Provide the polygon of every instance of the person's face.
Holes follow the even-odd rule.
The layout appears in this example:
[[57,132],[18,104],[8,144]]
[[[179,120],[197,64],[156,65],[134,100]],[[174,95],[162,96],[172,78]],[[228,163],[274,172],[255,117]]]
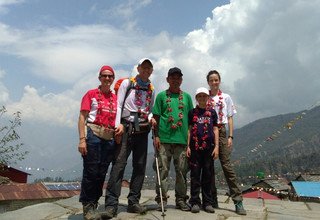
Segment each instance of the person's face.
[[146,61],[144,62],[140,65],[137,68],[140,77],[145,80],[149,79],[149,78],[153,71],[153,66],[150,64],[151,63]]
[[210,86],[210,89],[217,90],[219,89],[220,84],[220,80],[218,75],[216,74],[211,74],[209,77],[208,85]]
[[206,105],[207,101],[208,101],[209,97],[207,94],[203,93],[200,93],[196,95],[196,101],[201,105]]
[[174,89],[179,89],[182,83],[182,76],[178,73],[176,74],[174,74],[167,77],[167,82],[169,83],[169,87],[173,88]]
[[112,84],[114,80],[114,74],[108,70],[104,70],[104,71],[100,73],[99,78],[99,79],[101,83],[101,85],[105,86],[109,86],[109,88]]

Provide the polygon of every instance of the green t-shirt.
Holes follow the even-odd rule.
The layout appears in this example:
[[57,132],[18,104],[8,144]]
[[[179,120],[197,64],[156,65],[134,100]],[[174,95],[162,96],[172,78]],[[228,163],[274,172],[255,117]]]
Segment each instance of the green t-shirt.
[[[168,109],[168,99],[166,91],[162,91],[157,95],[153,109],[153,114],[160,116],[159,129],[159,138],[162,143],[187,144],[188,122],[188,112],[193,109],[193,105],[191,97],[188,93],[184,92],[182,97],[183,105],[183,109],[179,109],[179,94],[170,94],[171,99],[170,106],[172,110],[171,113]],[[181,111],[183,115],[182,122],[182,126],[178,126],[176,129],[172,129],[171,126],[179,121],[179,114]],[[169,116],[173,116],[174,120],[173,122],[168,122]]]

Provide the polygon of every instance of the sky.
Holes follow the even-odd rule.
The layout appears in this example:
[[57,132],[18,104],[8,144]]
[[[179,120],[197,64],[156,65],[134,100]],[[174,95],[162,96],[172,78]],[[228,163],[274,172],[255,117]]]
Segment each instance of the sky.
[[316,0],[233,0],[229,1],[197,0],[184,1],[180,0],[121,0],[117,1],[103,0],[50,0],[0,0],[0,105],[4,105],[10,114],[16,111],[21,111],[23,124],[19,129],[19,133],[26,149],[30,152],[26,160],[20,162],[18,166],[29,167],[28,171],[33,174],[34,170],[70,170],[82,160],[76,151],[78,138],[76,125],[79,113],[80,100],[86,91],[99,85],[98,72],[102,65],[110,65],[115,69],[116,79],[136,75],[136,63],[143,57],[150,57],[154,63],[154,71],[151,78],[157,93],[167,88],[166,76],[169,68],[176,66],[180,68],[184,74],[182,88],[193,97],[196,89],[202,86],[207,86],[206,75],[210,70],[215,69],[221,73],[223,91],[231,95],[238,111],[235,117],[235,127],[239,128],[258,119],[286,113],[302,111],[319,102],[320,71],[320,1]]

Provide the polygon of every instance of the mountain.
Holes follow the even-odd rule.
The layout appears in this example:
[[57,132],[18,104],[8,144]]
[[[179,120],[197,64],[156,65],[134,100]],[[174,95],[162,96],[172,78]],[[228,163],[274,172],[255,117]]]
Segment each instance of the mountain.
[[24,143],[23,150],[29,151],[25,159],[12,166],[31,174],[27,180],[31,182],[38,178],[53,177],[51,178],[62,177],[68,179],[73,179],[81,175],[82,161],[81,156],[77,150],[78,136],[76,128],[66,128],[58,125],[42,123],[37,121],[33,121],[27,120],[23,120],[22,125],[18,132],[21,137],[21,142]]
[[295,113],[274,116],[257,120],[239,129],[236,129],[234,133],[234,148],[233,155],[234,166],[239,176],[243,177],[251,175],[254,176],[260,171],[272,175],[278,175],[310,172],[311,173],[319,172],[320,168],[320,160],[317,159],[320,157],[320,105],[311,109]]

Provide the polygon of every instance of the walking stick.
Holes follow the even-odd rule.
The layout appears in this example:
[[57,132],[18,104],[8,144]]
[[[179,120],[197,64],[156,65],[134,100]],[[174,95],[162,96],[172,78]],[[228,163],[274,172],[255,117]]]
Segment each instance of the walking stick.
[[160,176],[159,167],[158,156],[158,152],[155,142],[155,135],[154,128],[152,128],[152,134],[153,142],[155,153],[156,168],[158,183],[159,192],[160,196],[161,208],[162,213],[161,215],[163,218],[164,220],[165,215],[166,216],[164,212],[164,205],[163,201],[162,192]]

